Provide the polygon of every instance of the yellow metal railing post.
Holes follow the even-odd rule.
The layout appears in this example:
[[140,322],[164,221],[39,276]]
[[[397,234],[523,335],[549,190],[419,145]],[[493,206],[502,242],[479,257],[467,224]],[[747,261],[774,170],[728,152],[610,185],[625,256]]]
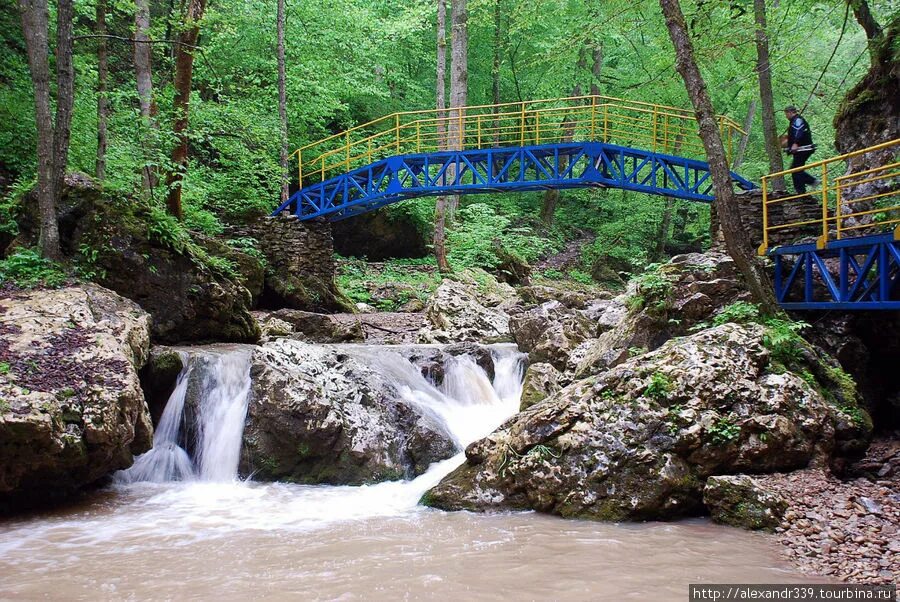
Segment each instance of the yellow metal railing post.
[[842,222],[841,189],[842,183],[841,178],[836,178],[836,208],[835,212],[836,228],[836,236],[838,240],[842,240]]
[[348,130],[345,137],[345,170],[349,172],[351,154],[350,149],[350,133]]
[[520,134],[520,146],[525,146],[525,119],[526,121],[525,112],[525,103],[521,102]]
[[656,151],[657,149],[657,133],[658,125],[657,127],[658,117],[658,113],[656,108],[654,106],[652,117],[652,146],[651,150]]
[[538,145],[540,144],[540,113],[535,111],[535,144]]
[[400,114],[395,114],[395,145],[397,154],[401,153],[400,152]]
[[768,183],[767,176],[762,176],[761,180],[762,196],[762,224],[763,240],[758,250],[758,255],[763,257],[768,249],[768,231],[769,227],[768,220]]
[[477,148],[480,149],[482,145],[481,144],[482,131],[481,120],[481,115],[479,114],[476,119],[477,127]]
[[821,182],[822,188],[821,192],[822,196],[822,235],[817,242],[817,248],[824,249],[827,244],[829,236],[828,229],[828,163],[822,165],[822,177]]
[[590,138],[592,141],[595,140],[596,131],[596,102],[597,98],[595,94],[591,98],[591,109],[590,132]]
[[416,152],[419,153],[421,152],[421,138],[420,123],[418,120],[416,123]]
[[302,151],[298,150],[297,152],[298,162],[298,188],[303,188],[302,179]]
[[609,104],[604,102],[603,109],[604,107],[603,124],[603,142],[609,142],[608,131],[608,110]]

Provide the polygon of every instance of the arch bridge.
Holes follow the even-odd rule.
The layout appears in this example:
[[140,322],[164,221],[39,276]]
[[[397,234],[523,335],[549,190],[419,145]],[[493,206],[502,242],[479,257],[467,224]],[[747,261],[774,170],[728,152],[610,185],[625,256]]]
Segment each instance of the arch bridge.
[[[272,215],[288,211],[302,220],[321,218],[337,221],[413,197],[589,187],[610,187],[707,203],[713,200],[711,179],[693,112],[679,108],[594,95],[577,97],[391,114],[309,144],[295,151],[297,190]],[[735,140],[745,133],[730,118],[719,116],[719,127],[729,155]],[[743,189],[755,188],[752,183],[732,172],[733,181]]]

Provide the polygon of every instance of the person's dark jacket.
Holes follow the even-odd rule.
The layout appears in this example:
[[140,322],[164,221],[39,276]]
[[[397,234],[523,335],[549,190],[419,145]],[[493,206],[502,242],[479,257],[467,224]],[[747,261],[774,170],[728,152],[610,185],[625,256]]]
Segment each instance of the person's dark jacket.
[[788,150],[795,144],[801,147],[812,147],[813,143],[810,127],[804,118],[799,115],[795,115],[790,121],[788,136]]

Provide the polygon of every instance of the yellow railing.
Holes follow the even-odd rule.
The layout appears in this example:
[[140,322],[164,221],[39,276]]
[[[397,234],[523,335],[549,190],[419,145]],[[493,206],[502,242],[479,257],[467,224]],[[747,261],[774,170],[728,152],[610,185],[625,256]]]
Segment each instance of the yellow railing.
[[[817,248],[825,248],[829,241],[854,236],[877,234],[893,230],[895,238],[900,240],[900,145],[900,138],[878,145],[762,177],[763,240],[758,252],[763,256],[767,251],[774,236],[781,234],[798,237],[816,236]],[[817,189],[800,194],[775,193],[774,184],[791,179],[791,175],[804,170],[818,179]],[[848,173],[853,159],[869,153],[880,153],[878,159],[885,164],[870,169]]]
[[[306,145],[295,151],[298,183],[309,185],[392,155],[463,149],[480,149],[503,146],[543,144],[571,141],[600,141],[668,153],[701,158],[704,154],[693,112],[679,108],[594,95],[578,97],[450,108],[442,111],[424,110],[391,114]],[[730,157],[734,136],[744,134],[737,123],[726,117],[718,116],[720,129]]]

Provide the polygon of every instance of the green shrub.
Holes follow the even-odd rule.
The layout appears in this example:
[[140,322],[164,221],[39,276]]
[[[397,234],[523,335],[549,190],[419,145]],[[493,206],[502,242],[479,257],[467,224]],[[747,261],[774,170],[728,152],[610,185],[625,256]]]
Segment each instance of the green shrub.
[[672,290],[672,282],[662,273],[660,264],[650,264],[644,273],[635,278],[635,293],[628,298],[627,303],[628,307],[633,310],[647,309],[656,313],[663,313],[669,306],[669,296]]
[[743,324],[748,323],[760,323],[760,317],[759,307],[755,304],[743,301],[738,301],[727,306],[714,316],[713,321],[713,325],[718,326],[730,322]]
[[665,401],[673,388],[673,384],[670,378],[666,375],[660,372],[656,372],[651,376],[650,383],[645,390],[645,395],[657,401]]
[[0,261],[0,282],[11,282],[19,286],[27,288],[42,286],[54,288],[63,285],[67,279],[67,274],[60,265],[41,257],[37,251],[33,249],[20,248],[7,258]]

